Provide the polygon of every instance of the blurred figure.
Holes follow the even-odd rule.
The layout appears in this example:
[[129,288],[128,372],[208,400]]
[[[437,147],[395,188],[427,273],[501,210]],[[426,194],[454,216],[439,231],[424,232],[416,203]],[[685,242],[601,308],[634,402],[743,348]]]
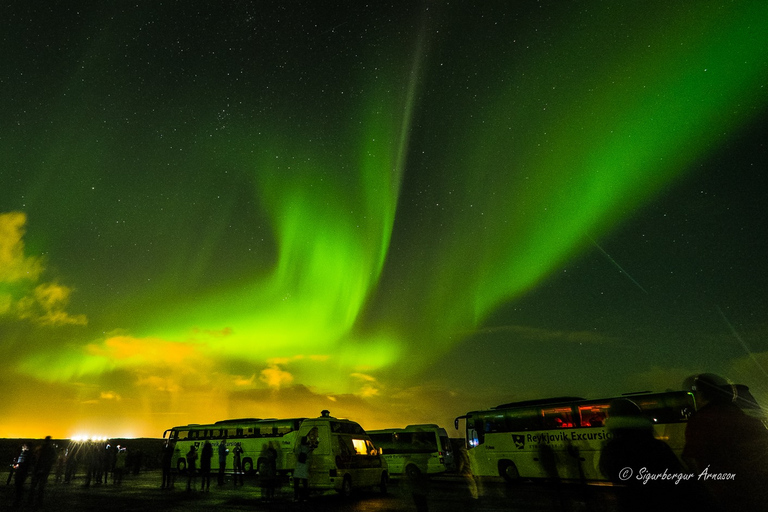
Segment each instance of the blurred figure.
[[469,457],[466,446],[462,443],[456,451],[457,465],[457,473],[464,478],[468,489],[471,500],[476,500],[479,498],[479,494],[477,482],[471,470]]
[[259,459],[259,475],[262,488],[262,499],[266,501],[273,501],[277,474],[276,472],[277,452],[272,442],[269,442]]
[[677,510],[685,509],[683,500],[684,482],[676,485],[674,480],[653,479],[643,480],[642,475],[682,474],[683,470],[682,464],[669,446],[664,442],[654,437],[653,426],[649,418],[644,415],[639,406],[629,399],[622,398],[614,400],[610,403],[606,425],[611,438],[602,450],[599,463],[601,471],[611,482],[618,486],[618,502],[620,511]]
[[243,480],[243,473],[242,469],[241,458],[243,451],[241,444],[237,442],[233,450],[233,456],[234,486],[237,487],[239,481],[241,486],[244,485]]
[[208,492],[210,487],[211,461],[213,454],[213,448],[209,440],[205,442],[201,451],[200,465],[201,481],[201,491]]
[[79,445],[71,441],[66,452],[67,453],[66,458],[65,466],[64,483],[67,484],[71,482],[75,475],[78,462],[80,458]]
[[15,502],[17,506],[22,500],[24,489],[24,485],[29,473],[31,462],[31,455],[28,447],[25,443],[22,447],[20,452],[16,459],[14,475],[15,479],[14,481],[15,485]]
[[161,489],[165,489],[169,490],[173,488],[173,483],[171,470],[174,452],[175,450],[175,443],[169,439],[163,446],[162,450],[161,459],[162,480]]
[[95,443],[92,441],[87,441],[82,447],[81,452],[83,456],[86,471],[84,487],[89,487],[93,478],[96,476],[98,463]]
[[128,456],[126,447],[122,447],[118,445],[115,456],[115,461],[113,473],[113,484],[117,485],[121,485],[124,476],[126,471],[127,465],[127,460]]
[[223,486],[225,482],[224,481],[225,470],[227,457],[229,451],[226,446],[226,440],[222,439],[219,444],[218,449],[218,485]]
[[50,436],[46,436],[45,440],[37,453],[36,459],[34,463],[34,469],[32,479],[29,500],[31,504],[36,501],[37,505],[42,504],[44,493],[48,478],[57,458],[56,449]]
[[696,475],[707,498],[708,510],[719,511],[735,511],[768,510],[768,494],[765,487],[768,480],[768,472],[765,462],[765,455],[768,451],[768,432],[760,420],[747,415],[734,403],[737,398],[734,387],[724,378],[714,374],[706,373],[693,376],[685,380],[684,387],[693,392],[696,400],[697,410],[689,420],[686,429],[686,442],[682,457]]
[[318,431],[317,427],[313,427],[306,436],[302,437],[298,445],[296,457],[296,467],[293,474],[294,484],[294,501],[306,501],[309,493],[309,488],[308,481],[309,475],[310,457],[312,452],[317,446]]
[[64,476],[67,459],[68,453],[67,449],[60,452],[57,456],[55,467],[55,477],[54,482],[57,484],[62,482]]
[[191,445],[189,450],[186,456],[187,470],[188,476],[186,490],[191,491],[194,482],[192,481],[196,479],[196,470],[198,455],[197,451],[194,445]]
[[135,476],[139,475],[141,468],[143,460],[143,451],[139,448],[133,450],[129,453],[129,457],[130,461],[127,465],[127,467],[130,467],[133,475]]
[[20,448],[18,453],[12,460],[9,469],[9,473],[6,485],[10,485],[19,462],[19,457],[28,449],[26,444],[23,444]]
[[113,472],[116,456],[116,449],[112,447],[108,442],[104,448],[102,452],[101,463],[102,465],[100,474],[103,475],[103,483],[107,485],[109,475]]

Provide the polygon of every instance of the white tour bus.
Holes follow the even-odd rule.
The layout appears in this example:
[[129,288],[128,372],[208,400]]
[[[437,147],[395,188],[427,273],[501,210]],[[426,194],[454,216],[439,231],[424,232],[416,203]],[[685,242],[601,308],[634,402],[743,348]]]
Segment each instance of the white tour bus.
[[404,428],[395,428],[367,431],[375,446],[379,448],[388,465],[390,476],[405,474],[412,477],[422,474],[437,474],[453,470],[454,464],[452,448],[446,430],[434,424],[409,425]]
[[218,446],[223,440],[229,450],[225,470],[228,474],[233,472],[233,449],[239,444],[242,450],[241,459],[241,470],[245,473],[252,473],[259,467],[260,459],[266,456],[266,450],[270,443],[277,453],[276,469],[279,474],[291,476],[296,466],[298,446],[301,440],[313,427],[317,427],[317,446],[311,451],[308,482],[311,493],[335,490],[348,496],[356,488],[375,487],[386,493],[388,478],[387,464],[360,425],[350,420],[332,418],[326,410],[317,418],[267,419],[246,419],[226,420],[207,425],[195,424],[170,428],[163,435],[175,443],[173,459],[173,466],[180,471],[186,470],[186,457],[191,445],[195,446],[199,454],[205,442],[209,441],[213,445],[214,455],[211,460],[212,473],[218,472]]
[[553,478],[579,480],[605,480],[599,469],[600,451],[611,435],[605,427],[610,402],[616,398],[628,398],[636,403],[653,424],[656,438],[666,441],[679,458],[684,446],[686,421],[695,410],[694,396],[691,392],[680,391],[676,392],[632,394],[596,400],[588,400],[577,397],[562,397],[503,404],[488,410],[470,412],[455,419],[455,428],[459,428],[459,420],[465,419],[467,447],[471,470],[475,476],[500,476],[509,482],[524,478]]
[[223,441],[229,451],[224,472],[230,473],[234,472],[234,448],[239,444],[242,450],[241,459],[241,470],[249,475],[258,467],[259,459],[265,457],[266,448],[271,444],[278,454],[276,465],[279,474],[289,472],[296,465],[293,451],[300,426],[305,418],[279,419],[244,418],[219,421],[213,424],[193,424],[171,428],[165,431],[164,437],[175,443],[172,466],[182,473],[187,467],[186,457],[191,445],[195,446],[199,456],[206,440],[213,445],[213,456],[211,460],[211,469],[215,474],[219,469],[218,445]]

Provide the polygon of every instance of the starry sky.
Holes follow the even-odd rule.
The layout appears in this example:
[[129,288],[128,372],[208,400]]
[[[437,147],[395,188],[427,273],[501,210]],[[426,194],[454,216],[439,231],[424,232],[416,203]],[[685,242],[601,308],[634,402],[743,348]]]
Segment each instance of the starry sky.
[[768,6],[765,2],[561,1],[282,2],[186,1],[8,2],[0,10],[2,61],[0,68],[0,262],[1,437],[98,435],[159,437],[170,426],[239,417],[317,416],[323,408],[373,429],[425,422],[451,427],[454,416],[500,403],[555,395],[608,396],[631,391],[677,389],[692,372],[713,371],[750,386],[758,400],[768,405],[767,216]]

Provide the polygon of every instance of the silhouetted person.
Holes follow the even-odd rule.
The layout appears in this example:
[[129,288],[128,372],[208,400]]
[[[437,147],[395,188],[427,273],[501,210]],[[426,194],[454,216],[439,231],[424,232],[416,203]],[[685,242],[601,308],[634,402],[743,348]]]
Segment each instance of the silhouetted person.
[[171,472],[173,457],[175,449],[175,442],[168,440],[163,446],[161,456],[161,462],[162,478],[161,489],[166,489],[168,490],[173,488],[172,472]]
[[277,473],[276,474],[277,452],[271,441],[265,448],[260,458],[259,475],[262,488],[262,499],[269,501],[274,500],[274,495]]
[[201,451],[200,462],[201,484],[201,491],[208,492],[210,487],[211,461],[213,454],[213,448],[211,442],[206,440]]
[[312,452],[317,445],[318,430],[317,427],[313,427],[306,436],[302,436],[297,448],[296,459],[296,466],[293,474],[294,484],[294,501],[303,501],[307,499],[309,491],[308,483],[309,475],[310,457]]
[[19,449],[19,453],[13,458],[9,468],[9,473],[6,485],[10,485],[14,475],[16,469],[18,465],[19,458],[22,454],[27,455],[23,453],[28,449],[24,443]]
[[682,464],[669,446],[664,442],[655,438],[652,422],[631,399],[620,398],[611,402],[606,423],[611,438],[601,451],[600,464],[601,473],[617,486],[619,510],[626,511],[679,510],[684,509],[682,501],[687,484],[683,482],[677,484],[671,479],[643,479],[647,476],[682,474],[683,470]]
[[143,453],[141,449],[132,450],[130,467],[132,468],[132,474],[135,476],[140,473],[141,467],[143,460]]
[[218,485],[223,486],[225,482],[224,480],[226,463],[227,457],[229,451],[226,446],[226,442],[223,438],[219,443],[218,450]]
[[765,458],[768,451],[768,433],[761,421],[746,414],[735,404],[735,388],[723,378],[714,374],[699,374],[686,380],[685,387],[693,391],[697,404],[697,411],[689,420],[686,429],[686,442],[682,458],[698,476],[697,481],[706,495],[710,510],[731,511],[768,510],[768,494],[766,490],[768,475]]
[[77,444],[70,442],[67,451],[65,466],[64,483],[67,484],[71,482],[75,475],[78,462],[81,457]]
[[35,502],[35,496],[38,504],[42,504],[44,492],[48,478],[57,458],[56,449],[50,436],[47,436],[42,444],[39,448],[35,462],[31,484],[30,496],[29,499],[30,503]]
[[97,446],[94,441],[87,441],[82,448],[86,470],[86,478],[84,484],[85,487],[89,487],[93,479],[96,477],[99,465]]
[[16,466],[14,474],[15,492],[15,501],[17,505],[21,502],[24,490],[24,486],[30,470],[31,464],[31,454],[26,443],[22,448],[16,460]]
[[112,472],[114,467],[115,459],[115,455],[116,449],[112,447],[108,442],[104,448],[101,455],[101,473],[103,476],[103,483],[107,485],[109,476]]
[[243,475],[241,459],[243,450],[239,441],[235,446],[233,450],[233,456],[234,486],[237,487],[238,481],[241,486],[244,485],[243,480]]
[[64,476],[66,464],[68,456],[68,450],[59,450],[59,452],[56,459],[54,471],[55,477],[54,481],[58,484],[62,482]]
[[118,445],[115,456],[115,461],[113,473],[113,483],[116,485],[121,485],[124,475],[127,469],[127,457],[128,459],[127,449]]
[[186,489],[189,491],[193,488],[193,480],[195,480],[197,471],[196,469],[197,465],[198,454],[196,449],[194,445],[191,445],[189,450],[186,455],[187,470],[188,474],[187,485]]

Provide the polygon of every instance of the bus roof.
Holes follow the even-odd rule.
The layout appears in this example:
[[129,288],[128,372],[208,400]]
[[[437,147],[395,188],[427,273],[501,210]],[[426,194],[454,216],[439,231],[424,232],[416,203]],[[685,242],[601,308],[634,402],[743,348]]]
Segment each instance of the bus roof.
[[507,403],[490,408],[492,409],[504,409],[508,408],[541,405],[570,402],[583,401],[587,399],[580,397],[562,396],[564,397],[555,397],[543,399],[538,399],[515,402]]
[[371,430],[366,432],[373,433],[388,433],[411,432],[440,431],[445,431],[445,429],[436,424],[416,424],[412,425],[409,425],[403,428],[390,428]]
[[[568,396],[512,402],[492,407],[485,411],[490,411],[514,408],[534,406],[564,404],[582,402],[596,402],[609,401],[618,398],[627,398],[624,394],[619,396],[598,398],[594,399],[588,399],[581,397],[572,397]],[[643,392],[632,393],[631,397],[648,397],[664,395],[679,395],[690,394],[690,391],[679,390],[674,391],[656,392],[647,391]],[[479,410],[474,412],[483,412],[483,410]]]

